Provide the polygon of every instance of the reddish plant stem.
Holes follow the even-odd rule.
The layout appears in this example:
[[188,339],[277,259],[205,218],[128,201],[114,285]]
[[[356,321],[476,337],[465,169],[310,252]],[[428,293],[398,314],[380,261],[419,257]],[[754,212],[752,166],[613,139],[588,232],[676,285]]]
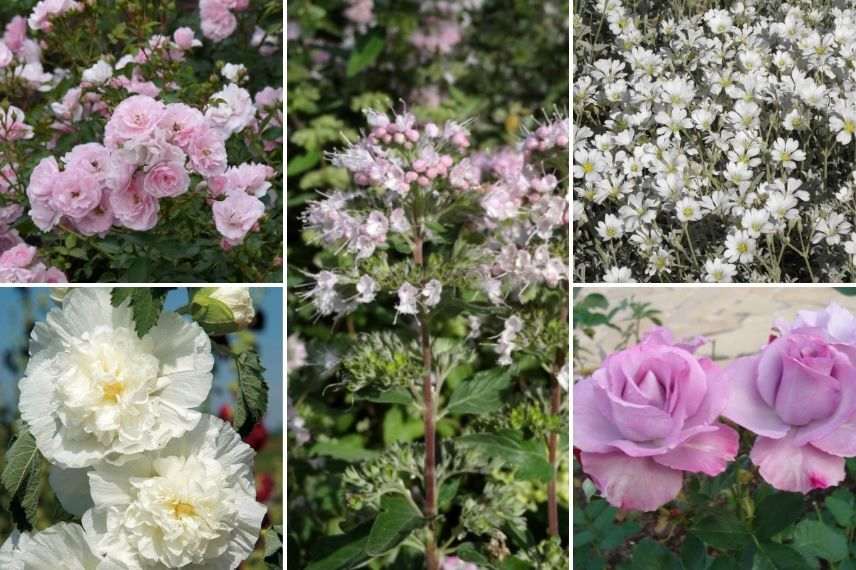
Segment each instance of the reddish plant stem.
[[[423,411],[425,454],[424,465],[424,484],[425,490],[424,515],[428,522],[428,534],[426,542],[426,570],[438,570],[439,566],[436,547],[435,524],[437,513],[436,490],[436,441],[434,391],[432,377],[433,356],[430,340],[428,316],[424,310],[418,314],[420,342],[424,372],[423,381]],[[423,240],[419,234],[414,241],[413,248],[413,261],[421,270],[423,266]]]

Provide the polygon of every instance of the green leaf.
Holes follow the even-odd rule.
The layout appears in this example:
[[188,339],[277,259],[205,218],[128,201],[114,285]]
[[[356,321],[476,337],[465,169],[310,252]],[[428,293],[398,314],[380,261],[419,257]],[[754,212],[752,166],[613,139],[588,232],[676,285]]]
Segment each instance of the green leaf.
[[163,307],[166,295],[170,288],[147,288],[113,288],[111,295],[111,304],[117,307],[129,299],[135,325],[135,329],[139,337],[144,337],[158,321]]
[[698,538],[692,535],[687,535],[681,548],[680,553],[681,560],[684,570],[706,570],[708,563],[708,558],[704,543]]
[[418,419],[405,419],[404,413],[401,408],[397,406],[393,406],[386,412],[383,422],[383,435],[384,443],[387,445],[397,442],[409,442],[421,437],[424,433],[424,425],[422,421]]
[[496,433],[484,433],[464,435],[457,440],[463,446],[476,450],[490,458],[498,458],[517,468],[517,475],[523,480],[538,480],[546,483],[552,478],[553,470],[546,458],[543,442],[532,440],[522,440],[518,433],[510,430],[504,430]]
[[503,403],[500,397],[501,393],[509,387],[511,382],[511,375],[507,370],[498,368],[477,373],[472,379],[461,382],[453,393],[446,408],[446,413],[457,414],[481,414],[494,412],[500,408]]
[[638,568],[646,568],[661,570],[681,570],[681,564],[676,555],[659,543],[649,538],[645,538],[636,545],[632,552],[631,558],[623,565],[619,567],[623,570],[634,570]]
[[366,389],[354,394],[355,398],[372,402],[393,404],[410,405],[413,401],[413,397],[411,392],[405,388],[391,388],[393,389],[383,391],[376,389]]
[[723,512],[716,515],[709,515],[698,521],[690,531],[706,543],[716,548],[725,550],[736,549],[751,543],[751,535],[743,523],[733,513]]
[[0,479],[11,497],[10,509],[14,520],[22,530],[28,530],[34,526],[42,482],[43,471],[45,462],[36,445],[35,438],[24,425],[20,424],[17,436],[5,455],[5,464]]
[[316,456],[321,455],[348,462],[366,461],[375,458],[379,455],[377,451],[365,449],[362,439],[356,433],[338,440],[321,441],[317,443],[310,449],[310,453]]
[[754,557],[752,570],[812,570],[812,567],[801,554],[789,546],[777,543],[770,542],[768,543],[760,543]]
[[489,559],[482,554],[472,543],[462,543],[456,551],[456,555],[461,559],[465,561],[481,565],[488,566],[490,563]]
[[370,556],[378,556],[397,546],[415,529],[421,526],[424,521],[421,513],[405,496],[398,493],[385,494],[381,499],[380,511],[372,526],[365,549]]
[[321,553],[322,557],[309,564],[306,570],[342,570],[355,568],[369,558],[365,551],[370,529],[370,523],[365,523],[345,534],[326,538],[312,550]]
[[267,558],[275,554],[282,549],[282,544],[280,536],[274,528],[267,528],[262,533],[264,540],[264,557]]
[[311,169],[319,163],[321,158],[321,154],[318,150],[313,149],[302,155],[297,156],[290,160],[289,161],[287,167],[287,174],[289,177],[299,175]]
[[247,435],[252,429],[256,423],[262,419],[267,409],[268,401],[268,387],[263,377],[264,369],[255,350],[248,350],[235,356],[235,363],[237,368],[239,393],[237,399],[234,413],[233,424],[241,436]]
[[803,554],[814,556],[832,562],[840,562],[848,557],[848,548],[847,541],[843,534],[819,521],[806,519],[800,522],[796,527],[793,534],[793,546]]
[[836,287],[835,290],[836,290],[840,293],[846,296],[856,296],[856,288],[852,287]]
[[767,539],[777,534],[798,521],[804,512],[805,508],[803,495],[796,493],[776,492],[763,499],[756,508],[757,515],[754,524],[755,532],[759,539]]
[[825,505],[837,523],[843,527],[848,528],[853,524],[854,512],[856,512],[856,498],[852,492],[845,488],[838,488],[825,499]]
[[365,69],[373,65],[383,50],[384,46],[384,40],[380,33],[373,33],[361,38],[358,42],[347,63],[346,74],[348,78],[353,77]]

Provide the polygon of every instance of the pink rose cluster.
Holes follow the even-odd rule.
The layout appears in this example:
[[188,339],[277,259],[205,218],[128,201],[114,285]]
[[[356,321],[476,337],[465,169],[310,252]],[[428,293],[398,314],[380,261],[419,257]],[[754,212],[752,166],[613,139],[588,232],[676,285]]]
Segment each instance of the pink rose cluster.
[[682,471],[717,475],[736,455],[739,443],[736,432],[718,421],[719,415],[757,435],[749,455],[764,480],[778,490],[803,493],[835,486],[845,479],[845,458],[856,457],[856,317],[835,303],[820,311],[801,311],[793,322],[776,323],[777,332],[757,354],[737,359],[722,371],[707,359],[695,358],[691,353],[698,344],[676,345],[664,329],[656,329],[638,345],[610,355],[597,372],[574,385],[574,445],[580,450],[581,466],[609,502],[620,508],[651,511],[674,499],[680,491]]
[[3,245],[4,237],[0,235],[0,282],[7,283],[62,283],[67,282],[65,274],[60,270],[54,267],[48,268],[38,257],[36,248],[21,242],[4,249]]
[[65,225],[85,235],[105,235],[113,225],[139,231],[151,230],[157,224],[161,200],[180,196],[189,190],[192,172],[207,180],[210,188],[215,224],[229,246],[238,245],[263,214],[265,207],[259,198],[266,194],[274,170],[264,165],[246,164],[229,169],[225,144],[229,135],[242,129],[252,118],[254,109],[247,93],[241,89],[240,104],[250,108],[230,109],[241,116],[236,120],[229,110],[219,109],[212,117],[182,103],[165,104],[147,95],[134,95],[121,102],[114,110],[106,126],[103,144],[89,143],[76,146],[58,161],[53,157],[42,159],[33,172],[27,190],[31,208],[30,215],[40,230],[49,231],[58,225]]
[[704,339],[687,344],[675,343],[667,329],[657,328],[639,344],[611,355],[594,374],[574,384],[574,445],[579,449],[582,467],[609,503],[623,509],[649,511],[656,509],[677,496],[682,486],[684,472],[714,475],[721,473],[737,454],[739,439],[736,431],[718,421],[729,400],[729,383],[721,369],[708,359],[696,357],[693,353]]
[[30,28],[35,31],[38,30],[48,32],[52,29],[51,19],[57,16],[73,11],[78,11],[83,9],[83,4],[74,0],[40,0],[34,7],[28,21]]
[[246,10],[249,6],[249,0],[200,0],[199,5],[201,20],[201,28],[204,36],[215,42],[220,42],[232,35],[237,27],[237,19],[234,13]]
[[45,72],[41,62],[41,46],[35,41],[27,37],[27,20],[21,16],[16,16],[6,25],[3,36],[0,40],[0,78],[12,75],[32,90],[49,91],[54,85],[55,78],[53,74]]

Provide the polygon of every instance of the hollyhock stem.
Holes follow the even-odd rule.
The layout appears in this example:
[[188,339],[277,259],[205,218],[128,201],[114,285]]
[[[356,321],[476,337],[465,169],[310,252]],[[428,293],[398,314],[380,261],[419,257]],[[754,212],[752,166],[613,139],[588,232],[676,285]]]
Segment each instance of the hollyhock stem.
[[[428,533],[426,543],[426,569],[431,570],[437,570],[439,567],[436,549],[435,520],[437,515],[436,494],[436,476],[435,472],[436,456],[436,444],[434,390],[432,380],[432,373],[433,357],[428,326],[428,315],[424,310],[419,313],[419,332],[424,372],[423,381],[423,409],[425,453],[424,468],[424,480],[425,490],[424,515],[428,522]],[[421,269],[423,265],[422,238],[419,234],[414,241],[413,254],[414,263]]]

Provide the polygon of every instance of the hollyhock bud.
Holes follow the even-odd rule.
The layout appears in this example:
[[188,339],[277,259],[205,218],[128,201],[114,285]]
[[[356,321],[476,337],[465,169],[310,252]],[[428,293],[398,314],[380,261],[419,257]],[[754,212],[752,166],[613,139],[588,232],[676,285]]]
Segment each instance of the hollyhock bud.
[[[726,371],[732,382],[732,397],[724,413],[725,417],[759,435],[749,455],[764,479],[777,489],[804,493],[836,485],[845,478],[845,458],[856,456],[856,365],[856,345],[852,334],[856,329],[856,318],[837,306],[832,306],[821,312],[802,312],[794,323],[782,325],[782,336],[770,341],[758,354],[736,360]],[[809,322],[816,326],[805,326]]]
[[252,323],[256,315],[252,299],[248,288],[242,287],[233,287],[213,288],[200,288],[193,296],[191,304],[191,310],[194,320],[200,324],[208,332],[219,334],[231,333],[249,327]]
[[694,356],[691,351],[699,344],[676,344],[666,329],[659,328],[649,333],[640,344],[610,355],[593,375],[574,384],[574,446],[581,450],[580,459],[584,472],[589,475],[609,503],[622,509],[648,511],[655,510],[676,497],[682,486],[683,472],[701,472],[713,476],[722,472],[737,453],[739,438],[734,430],[716,420],[729,401],[728,380],[711,360]]

